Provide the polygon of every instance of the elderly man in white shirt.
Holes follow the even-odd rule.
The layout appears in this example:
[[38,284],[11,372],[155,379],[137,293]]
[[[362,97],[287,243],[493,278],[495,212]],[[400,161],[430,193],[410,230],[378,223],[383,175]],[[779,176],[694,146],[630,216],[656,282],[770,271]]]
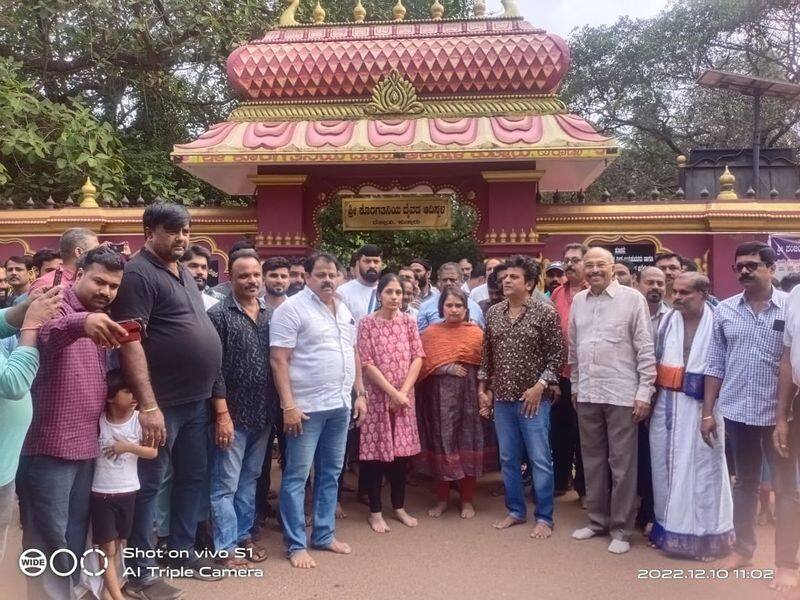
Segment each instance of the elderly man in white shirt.
[[346,438],[351,414],[351,391],[355,384],[356,397],[352,411],[359,425],[366,412],[366,396],[355,351],[356,335],[355,321],[349,309],[336,295],[335,282],[339,266],[335,256],[319,252],[306,261],[307,287],[290,298],[275,310],[270,327],[270,360],[281,403],[286,439],[286,464],[280,491],[280,508],[284,530],[284,539],[292,567],[311,568],[317,566],[308,551],[304,511],[305,485],[313,463],[315,467],[312,547],[340,554],[351,554],[351,547],[335,538],[335,512],[339,477],[343,464]]
[[[582,540],[609,533],[612,538],[608,551],[619,555],[629,550],[636,512],[637,424],[648,417],[656,376],[656,363],[647,303],[640,293],[613,280],[614,258],[605,248],[590,248],[583,258],[585,276],[590,288],[575,295],[570,313],[568,362],[571,369],[572,400],[577,412],[587,492],[586,497],[589,525],[574,532],[573,538]],[[609,486],[609,468],[612,480]]]

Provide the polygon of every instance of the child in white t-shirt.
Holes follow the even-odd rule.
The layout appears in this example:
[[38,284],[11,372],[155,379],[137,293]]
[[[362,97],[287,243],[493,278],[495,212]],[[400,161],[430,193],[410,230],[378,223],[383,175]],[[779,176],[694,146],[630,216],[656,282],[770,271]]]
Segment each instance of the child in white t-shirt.
[[104,552],[108,560],[108,566],[103,575],[106,597],[115,600],[124,600],[117,571],[117,558],[131,532],[137,491],[140,487],[137,469],[138,458],[151,459],[157,457],[157,449],[140,445],[142,433],[136,408],[137,403],[120,370],[116,369],[107,373],[107,394],[106,409],[99,422],[101,456],[96,460],[91,498],[92,542]]

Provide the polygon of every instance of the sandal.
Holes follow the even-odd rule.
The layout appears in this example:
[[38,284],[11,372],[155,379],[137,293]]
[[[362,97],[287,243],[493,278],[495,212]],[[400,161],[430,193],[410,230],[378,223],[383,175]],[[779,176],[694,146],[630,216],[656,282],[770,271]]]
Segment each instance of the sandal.
[[247,559],[242,558],[234,556],[229,556],[228,558],[222,559],[218,561],[221,566],[225,569],[237,569],[248,568],[249,566]]
[[241,547],[248,551],[249,556],[248,560],[252,563],[260,563],[266,561],[268,557],[266,549],[251,540],[247,540]]

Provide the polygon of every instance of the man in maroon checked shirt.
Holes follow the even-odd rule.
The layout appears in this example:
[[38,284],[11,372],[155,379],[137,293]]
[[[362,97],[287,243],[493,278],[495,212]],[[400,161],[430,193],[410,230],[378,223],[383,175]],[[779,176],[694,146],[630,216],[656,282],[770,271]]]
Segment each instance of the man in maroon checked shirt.
[[[75,283],[64,290],[64,299],[57,315],[41,327],[38,337],[40,368],[32,387],[33,417],[22,452],[18,477],[18,486],[23,524],[23,547],[40,549],[49,559],[56,550],[69,549],[79,560],[84,551],[89,519],[89,501],[95,458],[99,455],[98,424],[106,396],[106,348],[119,346],[118,340],[128,334],[102,311],[114,300],[123,275],[123,258],[107,247],[99,247],[86,253],[76,273]],[[73,597],[73,588],[81,569],[76,569],[73,577],[55,575],[49,567],[40,576],[27,578],[29,597],[62,600]],[[68,572],[73,568],[72,559],[62,551],[53,561],[56,571]]]

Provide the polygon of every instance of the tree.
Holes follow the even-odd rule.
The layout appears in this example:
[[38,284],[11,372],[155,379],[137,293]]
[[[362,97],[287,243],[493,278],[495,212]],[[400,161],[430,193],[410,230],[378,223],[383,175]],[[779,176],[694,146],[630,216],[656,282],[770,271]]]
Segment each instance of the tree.
[[[677,186],[675,157],[695,147],[749,147],[753,111],[749,99],[733,93],[701,88],[694,83],[703,70],[710,68],[800,82],[800,5],[792,0],[677,0],[655,18],[635,20],[624,18],[609,26],[588,26],[574,31],[571,37],[573,64],[565,83],[563,97],[570,108],[594,121],[605,132],[617,136],[623,146],[622,155],[595,184],[596,189],[608,188],[614,196],[621,196],[632,186],[640,196],[654,187],[673,190]],[[765,98],[762,113],[764,121],[762,137],[763,146],[796,145],[800,135],[800,106]]]
[[[190,140],[216,122],[225,120],[235,104],[225,73],[226,57],[235,46],[262,36],[276,22],[285,5],[274,0],[5,0],[0,16],[0,57],[11,58],[19,65],[15,77],[29,95],[52,106],[72,107],[77,100],[99,124],[110,126],[119,145],[110,156],[123,164],[123,178],[114,180],[102,175],[105,193],[118,200],[120,195],[192,199],[200,197],[221,200],[224,195],[170,164],[169,154],[174,144]],[[7,172],[4,193],[18,200],[43,190],[61,200],[79,184],[76,172],[66,178],[55,172],[55,164],[18,161],[18,169]],[[368,20],[390,20],[395,0],[364,0]],[[352,21],[353,1],[323,2],[330,21]],[[430,0],[407,1],[407,18],[428,16]],[[465,15],[472,5],[468,0],[444,1],[447,16]],[[2,125],[8,137],[25,138],[24,123],[13,118]],[[300,22],[310,22],[314,0],[302,0],[297,17]],[[94,168],[82,163],[68,168],[95,176]],[[34,180],[52,180],[29,187]]]
[[120,157],[121,142],[117,133],[109,123],[102,123],[97,120],[88,106],[80,100],[70,99],[64,103],[53,102],[36,94],[31,83],[19,79],[19,66],[8,60],[0,59],[0,184],[10,196],[42,198],[52,194],[59,195],[65,190],[74,192],[83,182],[87,171],[91,173],[100,192],[113,194],[123,186],[123,162]]

